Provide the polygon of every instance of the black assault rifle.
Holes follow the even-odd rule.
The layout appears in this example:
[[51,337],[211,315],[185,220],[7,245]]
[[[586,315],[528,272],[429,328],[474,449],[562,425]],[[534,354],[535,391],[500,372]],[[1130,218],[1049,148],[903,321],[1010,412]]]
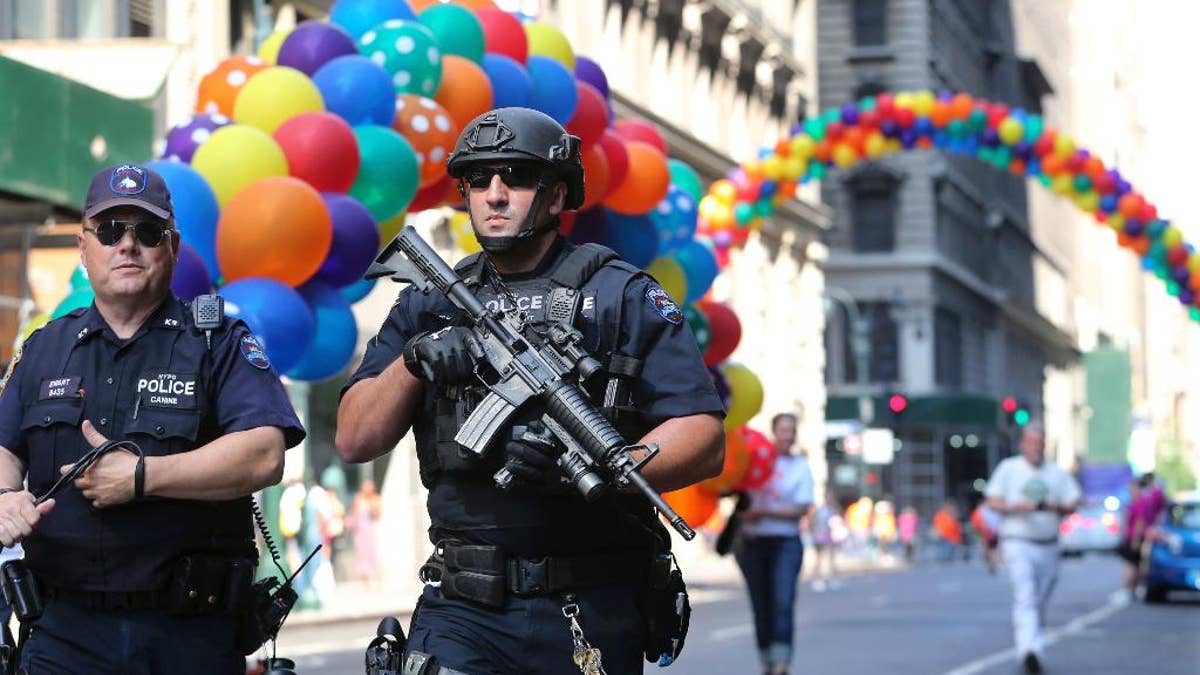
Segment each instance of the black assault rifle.
[[[630,446],[592,404],[579,384],[601,369],[600,363],[579,346],[582,335],[574,327],[561,323],[550,325],[538,344],[523,336],[520,320],[511,313],[489,310],[412,227],[404,227],[379,255],[366,274],[367,279],[388,276],[397,281],[408,282],[424,293],[437,290],[468,316],[474,340],[470,348],[476,359],[476,374],[490,391],[457,432],[455,441],[481,456],[501,430],[509,427],[513,414],[529,400],[539,400],[547,411],[540,420],[567,448],[557,462],[564,474],[588,501],[594,501],[611,485],[622,491],[632,486],[641,492],[686,540],[694,539],[696,533],[648,484],[638,471],[659,452],[656,444]],[[495,474],[496,484],[506,489],[512,479],[505,468]],[[481,374],[479,361],[488,363],[497,376],[491,384]],[[632,451],[645,451],[644,457],[635,461]]]

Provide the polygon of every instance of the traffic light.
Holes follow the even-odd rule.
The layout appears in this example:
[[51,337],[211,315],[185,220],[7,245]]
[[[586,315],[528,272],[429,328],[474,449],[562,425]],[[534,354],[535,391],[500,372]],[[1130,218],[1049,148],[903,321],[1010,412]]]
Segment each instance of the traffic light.
[[1012,396],[1002,398],[1001,407],[1006,416],[1008,424],[1020,427],[1027,425],[1030,421],[1031,417],[1029,409],[1016,398]]
[[904,394],[898,393],[892,393],[888,398],[888,407],[894,419],[898,419],[907,409],[909,405],[909,400]]

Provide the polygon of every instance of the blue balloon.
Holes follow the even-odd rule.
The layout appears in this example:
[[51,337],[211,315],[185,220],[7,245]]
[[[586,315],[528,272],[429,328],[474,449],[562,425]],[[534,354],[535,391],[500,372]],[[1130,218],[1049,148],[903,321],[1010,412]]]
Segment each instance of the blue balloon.
[[366,207],[352,197],[338,193],[327,192],[321,194],[331,218],[333,230],[333,239],[329,253],[313,278],[336,287],[348,286],[361,279],[375,257],[380,247],[379,232],[375,221]]
[[518,61],[500,54],[486,54],[483,59],[482,66],[491,83],[494,94],[493,108],[513,107],[530,107],[534,83],[529,73]]
[[607,225],[606,210],[602,207],[597,206],[578,213],[573,229],[568,237],[569,241],[575,244],[592,243],[603,243],[606,235],[605,229]]
[[600,243],[616,251],[625,261],[639,268],[643,268],[650,264],[657,255],[659,242],[653,222],[647,214],[627,215],[609,211],[606,216],[605,238]]
[[330,11],[330,21],[344,29],[356,40],[369,30],[390,19],[416,20],[416,16],[406,0],[336,0]]
[[203,260],[193,247],[185,242],[181,242],[176,263],[174,269],[171,287],[174,294],[185,302],[189,302],[197,296],[212,292],[212,282]]
[[366,56],[356,54],[337,57],[324,65],[311,77],[322,95],[327,110],[339,116],[352,126],[368,124],[390,127],[395,117],[395,91],[391,78],[386,70]]
[[377,279],[362,279],[354,283],[339,289],[339,293],[351,304],[356,303],[366,297],[375,286]]
[[674,224],[675,210],[675,202],[672,198],[671,191],[677,189],[675,185],[671,185],[666,196],[660,201],[658,205],[647,214],[654,226],[658,241],[658,255],[664,254],[676,246]]
[[686,243],[680,247],[672,254],[684,271],[687,284],[687,296],[685,302],[690,303],[700,299],[707,293],[718,273],[718,268],[715,256],[709,248],[700,242],[692,240]]
[[306,381],[323,380],[337,374],[347,366],[353,356],[357,341],[357,325],[349,302],[332,286],[319,282],[309,281],[298,289],[310,308],[315,319],[315,333],[299,362],[285,373],[292,379]]
[[188,164],[167,160],[155,160],[142,164],[160,175],[170,191],[177,227],[180,232],[181,241],[190,245],[201,258],[211,279],[219,279],[220,272],[215,251],[215,236],[219,213],[219,206],[215,194],[203,176]]
[[698,206],[696,201],[686,190],[672,185],[668,192],[668,198],[674,201],[674,209],[672,219],[675,246],[680,246],[693,239],[698,223]]
[[294,289],[273,279],[251,277],[237,280],[222,287],[219,292],[225,300],[226,313],[246,322],[252,332],[259,337],[276,372],[285,372],[297,364],[306,351],[315,331],[315,323],[312,311],[301,295]]
[[532,79],[533,87],[530,106],[550,116],[564,126],[574,114],[577,104],[578,91],[576,87],[574,75],[561,63],[550,57],[532,55],[528,57],[526,67]]

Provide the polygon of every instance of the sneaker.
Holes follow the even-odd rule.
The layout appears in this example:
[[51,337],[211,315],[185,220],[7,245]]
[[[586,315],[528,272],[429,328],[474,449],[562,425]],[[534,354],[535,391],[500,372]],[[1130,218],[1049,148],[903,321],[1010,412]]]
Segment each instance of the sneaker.
[[1035,653],[1031,652],[1026,654],[1023,663],[1024,672],[1030,675],[1036,675],[1044,672],[1039,659]]

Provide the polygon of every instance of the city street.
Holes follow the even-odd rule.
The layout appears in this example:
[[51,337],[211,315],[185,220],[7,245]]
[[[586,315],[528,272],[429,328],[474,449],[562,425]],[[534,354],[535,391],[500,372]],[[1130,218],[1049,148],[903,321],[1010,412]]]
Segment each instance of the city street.
[[[799,598],[794,673],[833,674],[993,675],[1018,672],[1010,647],[1009,590],[1005,576],[990,576],[978,561],[854,576],[836,591],[815,594],[806,583]],[[1050,643],[1046,658],[1047,673],[1143,673],[1193,675],[1200,663],[1200,597],[1176,597],[1170,605],[1152,606],[1136,603],[1123,606],[1109,602],[1121,569],[1116,557],[1091,557],[1066,561],[1049,611]],[[693,589],[694,621],[683,657],[665,673],[691,675],[757,672],[749,607],[741,587],[730,581]],[[296,659],[299,675],[362,672],[363,649],[373,633],[376,620],[297,627],[283,632],[278,655]],[[658,670],[648,665],[646,673]]]

